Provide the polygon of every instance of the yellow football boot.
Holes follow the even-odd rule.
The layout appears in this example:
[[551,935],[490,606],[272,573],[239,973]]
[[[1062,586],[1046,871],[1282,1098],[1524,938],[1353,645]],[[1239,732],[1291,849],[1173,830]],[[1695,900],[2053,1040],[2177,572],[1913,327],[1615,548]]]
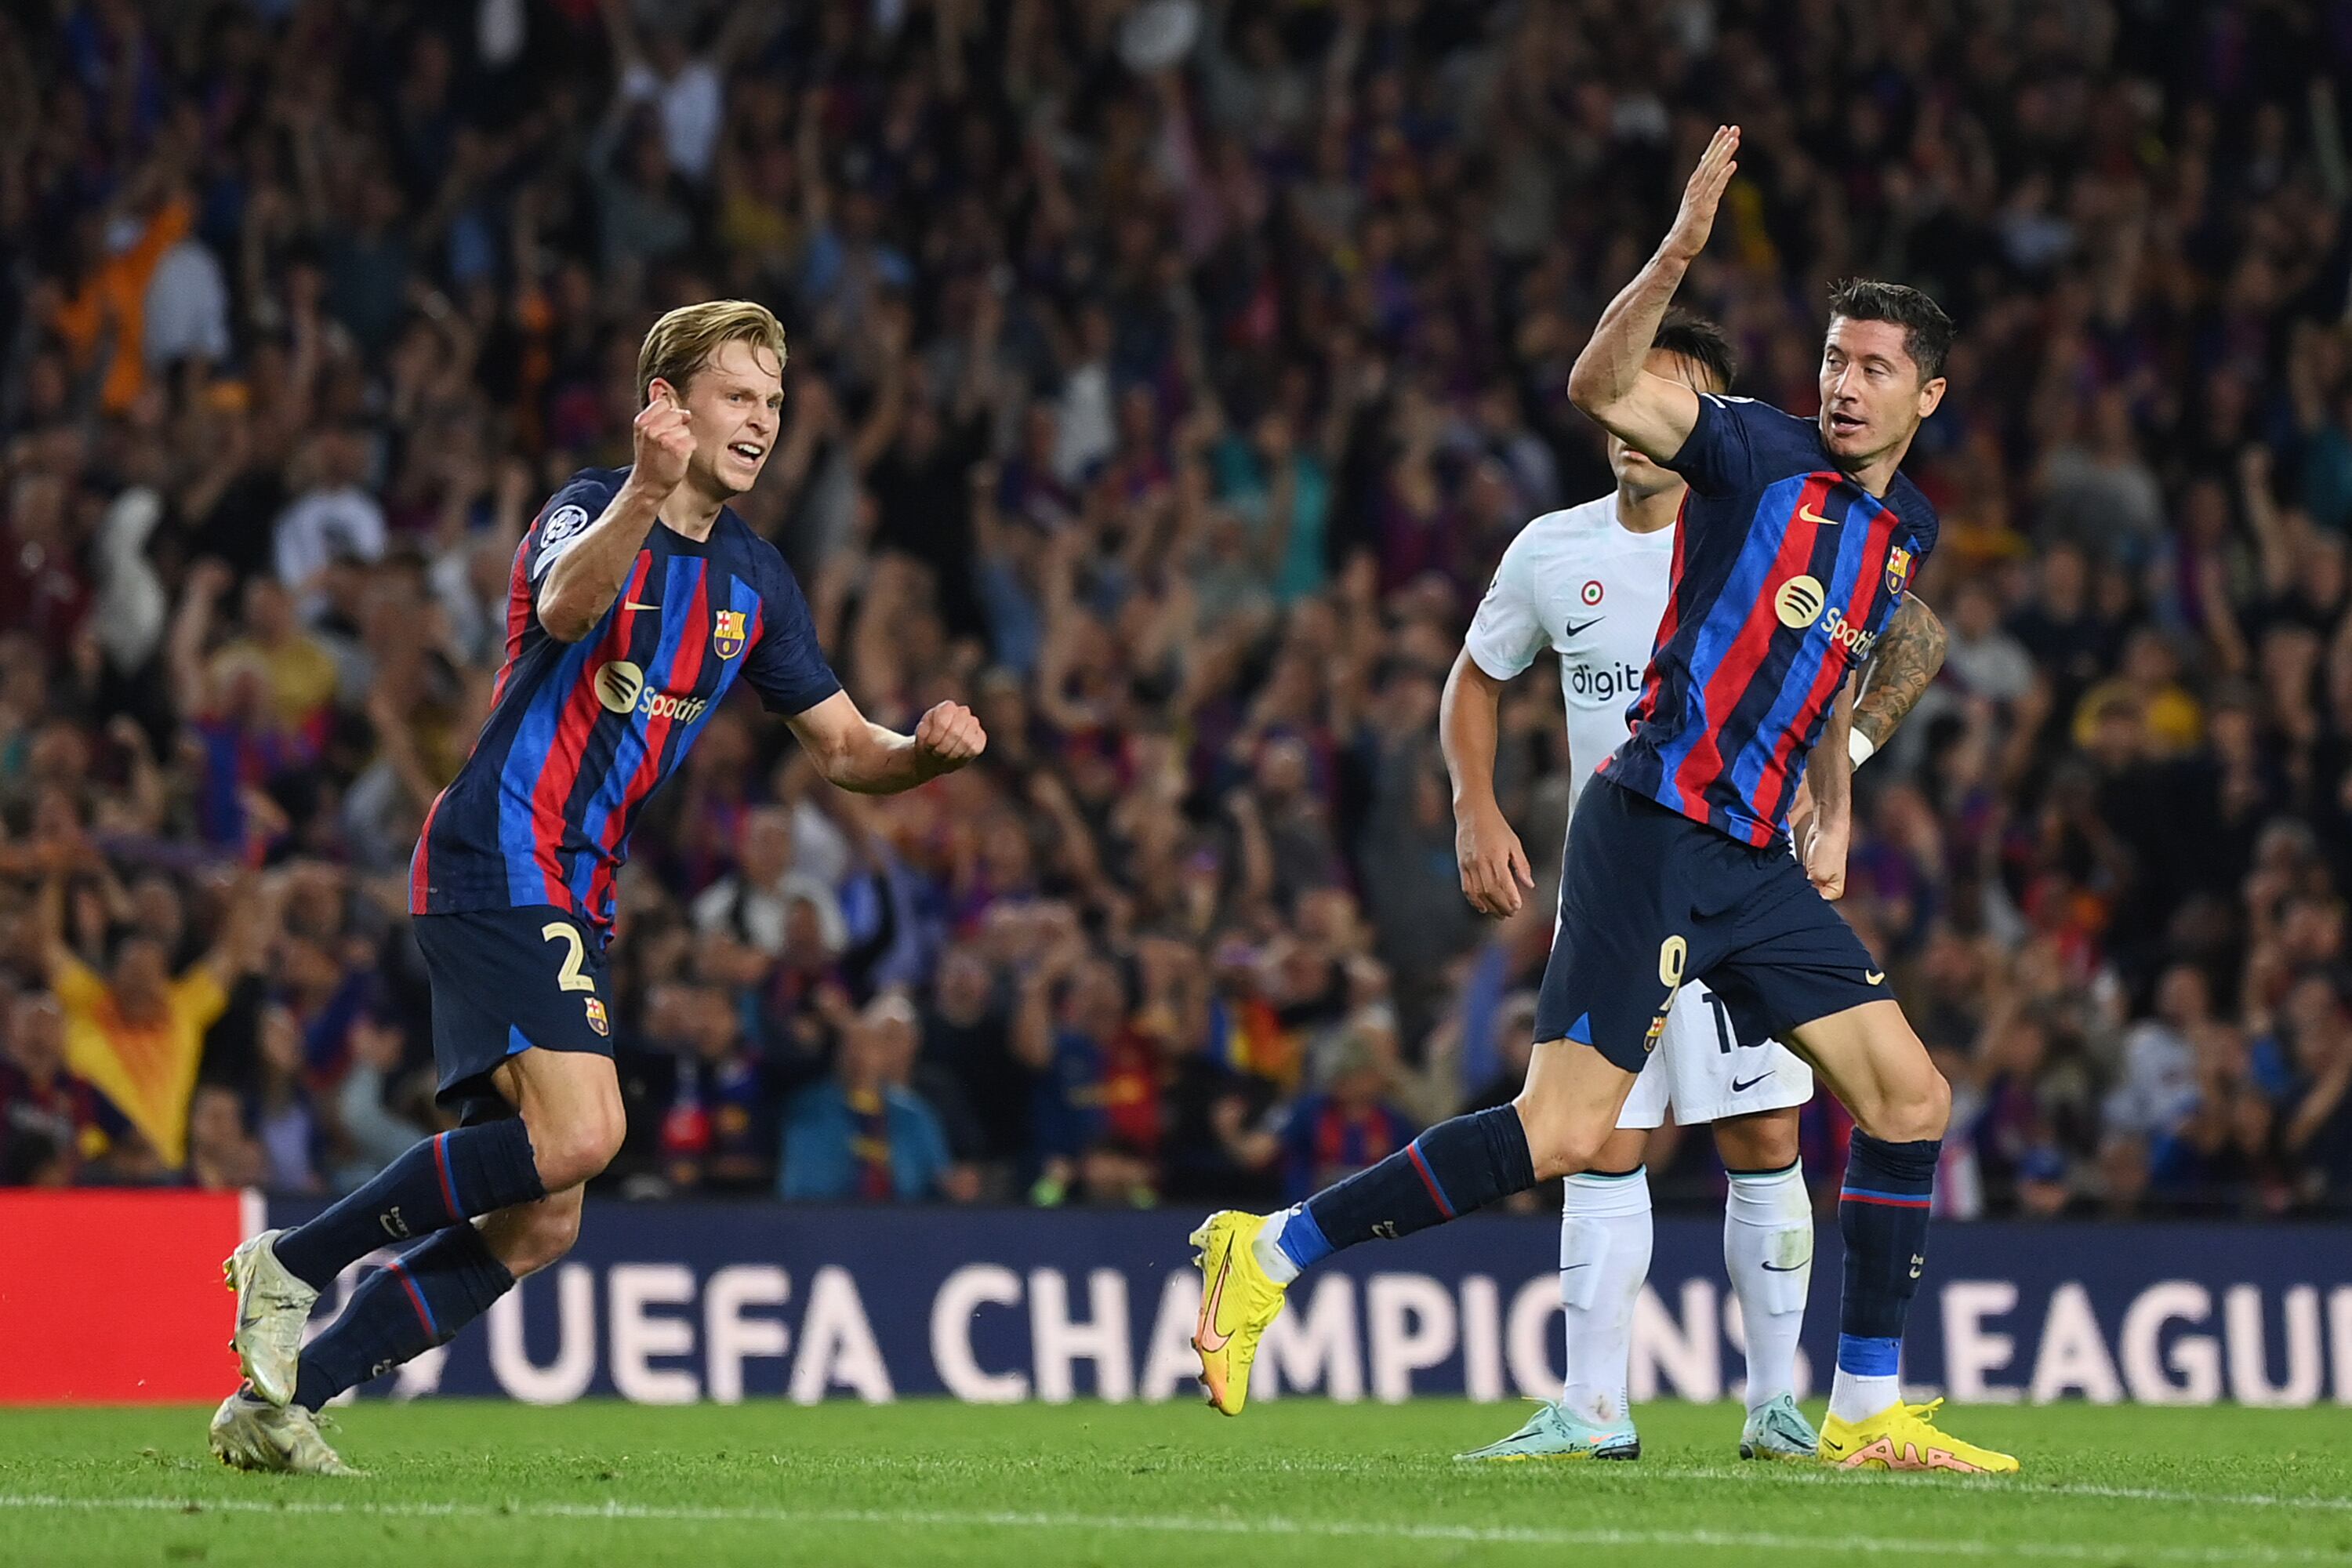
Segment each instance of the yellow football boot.
[[1933,1416],[1945,1401],[1939,1398],[1920,1405],[1896,1404],[1863,1421],[1849,1423],[1829,1414],[1820,1430],[1819,1459],[1837,1468],[1969,1473],[2016,1473],[2021,1467],[2015,1458],[1965,1442],[1937,1430]]
[[1190,1237],[1204,1279],[1202,1304],[1192,1342],[1202,1360],[1201,1378],[1212,1405],[1226,1416],[1240,1414],[1246,1400],[1250,1371],[1261,1336],[1284,1306],[1286,1287],[1270,1277],[1257,1260],[1251,1245],[1268,1221],[1265,1216],[1223,1210],[1211,1215]]

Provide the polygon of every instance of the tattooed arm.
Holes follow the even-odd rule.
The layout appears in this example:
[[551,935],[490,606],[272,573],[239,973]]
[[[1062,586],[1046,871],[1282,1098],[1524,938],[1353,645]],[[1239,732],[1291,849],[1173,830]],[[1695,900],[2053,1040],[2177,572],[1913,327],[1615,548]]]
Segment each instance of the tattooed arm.
[[1865,740],[1873,752],[1884,745],[1914,708],[1944,663],[1948,637],[1941,621],[1918,595],[1910,593],[1898,606],[1863,669],[1861,693],[1853,710],[1853,731]]

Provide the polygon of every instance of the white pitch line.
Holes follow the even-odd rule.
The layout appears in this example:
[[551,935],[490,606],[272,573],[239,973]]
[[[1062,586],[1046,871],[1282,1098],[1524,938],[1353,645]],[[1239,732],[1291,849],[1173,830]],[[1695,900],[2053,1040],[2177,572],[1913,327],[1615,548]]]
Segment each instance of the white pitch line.
[[2120,1557],[2179,1563],[2343,1563],[2340,1548],[2187,1547],[2120,1541],[2084,1543],[1782,1534],[1707,1530],[1675,1531],[1577,1530],[1228,1516],[1129,1516],[1002,1510],[805,1510],[627,1504],[383,1502],[165,1497],[72,1498],[38,1494],[0,1494],[0,1510],[98,1512],[224,1513],[406,1519],[530,1519],[940,1529],[1003,1528],[1019,1530],[1212,1535],[1263,1535],[1533,1547],[1669,1547],[1709,1550],[1805,1552],[1943,1553],[1981,1558],[2115,1562]]
[[[1921,1491],[1952,1493],[1957,1489],[1972,1502],[1995,1500],[2029,1503],[2065,1497],[2185,1505],[2352,1512],[2352,1497],[2300,1494],[2214,1493],[2171,1489],[2130,1488],[2083,1482],[2040,1483],[2029,1478],[2006,1480],[1965,1480],[1948,1477],[1892,1472],[1851,1473],[1799,1464],[1744,1463],[1737,1467],[1654,1465],[1644,1462],[1584,1469],[1585,1476],[1633,1482],[1649,1479],[1706,1481],[1757,1487],[1792,1485],[1917,1488]],[[1361,1475],[1362,1464],[1272,1458],[1252,1462],[1271,1472],[1323,1475]],[[832,1465],[879,1472],[905,1470],[908,1460],[876,1455],[835,1458]],[[1471,1473],[1464,1468],[1445,1466],[1446,1474]]]
[[1673,1479],[1728,1481],[1747,1485],[1901,1486],[1948,1492],[1957,1485],[1968,1487],[1970,1500],[1999,1498],[2033,1502],[2052,1496],[2210,1506],[2224,1506],[2352,1512],[2352,1498],[2308,1495],[2221,1494],[2164,1489],[2130,1488],[2073,1482],[2037,1484],[2029,1479],[2000,1483],[1955,1482],[1948,1479],[1896,1473],[1875,1473],[1864,1477],[1793,1466],[1751,1466],[1739,1469],[1704,1467],[1643,1468],[1642,1476]]

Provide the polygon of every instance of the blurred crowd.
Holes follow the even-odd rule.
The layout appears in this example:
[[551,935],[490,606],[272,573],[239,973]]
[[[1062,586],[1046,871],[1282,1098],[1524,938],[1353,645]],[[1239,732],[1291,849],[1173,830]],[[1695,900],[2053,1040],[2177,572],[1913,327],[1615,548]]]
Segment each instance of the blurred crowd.
[[[1828,0],[869,0],[866,5],[536,0],[40,0],[0,12],[0,1183],[172,1183],[332,1193],[436,1124],[420,970],[401,910],[418,819],[468,747],[501,655],[510,555],[540,502],[577,467],[625,462],[638,339],[661,309],[723,294],[771,303],[792,332],[784,438],[739,510],[787,552],[857,702],[898,728],[942,697],[972,702],[992,737],[981,765],[891,800],[835,794],[751,708],[724,710],[636,836],[614,949],[614,1025],[632,1127],[609,1184],[626,1193],[1126,1205],[1278,1202],[1386,1154],[1431,1120],[1508,1098],[1524,1066],[1551,889],[1498,927],[1461,897],[1434,710],[1470,607],[1517,526],[1609,487],[1599,435],[1566,405],[1565,374],[1596,312],[1654,243],[1708,130],[1742,123],[1741,174],[1684,299],[1722,321],[1742,353],[1738,391],[1809,413],[1827,283],[1860,272],[1927,287],[1961,324],[1948,395],[1908,464],[1946,520],[1919,589],[1951,627],[1948,665],[1907,726],[1864,773],[1848,909],[1957,1088],[1943,1202],[1958,1213],[2271,1214],[2352,1205],[2351,283],[2344,9],[2274,0],[2081,0],[2068,7]],[[1568,775],[1556,679],[1539,668],[1507,700],[1499,784],[1522,838],[1556,871]],[[1651,1158],[1669,1196],[1711,1202],[1709,1141],[1664,1131]],[[1831,1178],[1845,1127],[1825,1099],[1807,1111],[1808,1164]]]

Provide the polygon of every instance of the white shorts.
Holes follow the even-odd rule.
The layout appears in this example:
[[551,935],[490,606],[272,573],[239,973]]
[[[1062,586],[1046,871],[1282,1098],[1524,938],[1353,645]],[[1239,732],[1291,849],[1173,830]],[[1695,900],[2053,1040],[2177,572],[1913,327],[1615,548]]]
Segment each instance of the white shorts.
[[1775,1039],[1745,1041],[1736,1038],[1729,1012],[1702,982],[1686,982],[1675,995],[1659,1046],[1644,1065],[1617,1120],[1618,1128],[1645,1130],[1661,1126],[1670,1106],[1676,1124],[1686,1126],[1803,1104],[1812,1097],[1812,1068]]

